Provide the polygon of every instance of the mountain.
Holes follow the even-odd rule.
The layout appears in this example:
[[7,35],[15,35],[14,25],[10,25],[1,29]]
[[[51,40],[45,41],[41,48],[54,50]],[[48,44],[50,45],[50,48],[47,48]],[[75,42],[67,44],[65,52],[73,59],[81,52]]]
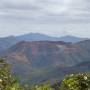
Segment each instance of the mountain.
[[81,38],[77,37],[70,35],[72,36],[68,35],[67,36],[61,37],[59,39],[60,41],[69,42],[76,43],[82,41],[89,39],[87,38]]
[[[37,83],[43,81],[49,80],[53,81],[59,78],[59,79],[63,77],[65,75],[69,73],[71,73],[76,72],[76,73],[81,71],[82,72],[89,71],[89,68],[87,71],[87,64],[81,64],[85,62],[90,62],[90,40],[84,40],[86,41],[81,41],[77,43],[68,43],[61,41],[23,41],[18,43],[14,45],[10,48],[6,50],[2,53],[2,57],[6,59],[8,63],[10,63],[12,65],[14,73],[21,75],[22,78],[29,80],[33,83]],[[77,65],[80,64],[80,67]]]
[[28,33],[30,34],[26,34],[19,36],[15,37],[21,41],[23,40],[26,41],[57,41],[58,39],[59,38],[49,36],[44,34],[36,33]]
[[38,33],[29,33],[31,34],[20,35],[22,36],[17,36],[17,40],[18,38],[21,42],[22,40],[29,41],[59,41],[70,42],[75,43],[81,41],[86,40],[86,38],[81,38],[73,36],[69,36],[68,34],[68,36],[58,37],[54,37],[42,34]]
[[8,48],[9,48],[13,45],[19,42],[24,40],[25,41],[59,41],[70,42],[74,43],[85,40],[87,39],[83,38],[79,38],[72,36],[67,36],[58,38],[60,37],[56,38],[58,37],[52,37],[47,35],[36,33],[29,33],[31,34],[27,34],[19,36],[11,36],[3,38],[0,38],[0,52],[1,52],[7,49]]
[[18,40],[13,36],[8,36],[10,37],[0,38],[0,52],[4,51],[5,50],[13,45],[17,43]]

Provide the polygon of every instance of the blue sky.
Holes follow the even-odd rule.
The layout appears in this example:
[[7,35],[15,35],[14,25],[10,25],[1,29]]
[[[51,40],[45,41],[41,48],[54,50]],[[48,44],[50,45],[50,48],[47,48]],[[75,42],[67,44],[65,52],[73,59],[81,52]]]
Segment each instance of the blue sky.
[[36,33],[37,32],[47,34],[53,36],[54,36],[73,35],[81,37],[90,37],[90,0],[0,0],[0,36],[2,37],[10,35],[18,35],[32,32]]

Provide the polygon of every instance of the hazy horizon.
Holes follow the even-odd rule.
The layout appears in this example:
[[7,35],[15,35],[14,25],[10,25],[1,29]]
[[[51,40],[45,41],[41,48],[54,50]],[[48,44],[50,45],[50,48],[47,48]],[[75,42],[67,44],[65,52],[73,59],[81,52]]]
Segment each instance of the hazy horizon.
[[20,36],[33,34],[34,36],[34,34],[38,35],[38,34],[42,35],[46,35],[46,36],[58,38],[67,37],[72,37],[81,38],[85,38],[89,39],[89,37],[83,37],[72,35],[69,34],[65,35],[57,35],[59,36],[51,35],[43,33],[35,32],[37,33],[29,32],[31,33],[27,33],[16,35],[13,34],[5,36],[0,36],[0,38],[15,37],[16,37]]
[[68,35],[73,35],[79,37],[83,37],[90,38],[90,1],[88,0],[74,0],[76,1],[70,0],[1,0],[0,3],[0,37],[4,37],[14,35],[20,35],[28,33],[39,33],[46,34],[52,36],[59,36],[57,37]]

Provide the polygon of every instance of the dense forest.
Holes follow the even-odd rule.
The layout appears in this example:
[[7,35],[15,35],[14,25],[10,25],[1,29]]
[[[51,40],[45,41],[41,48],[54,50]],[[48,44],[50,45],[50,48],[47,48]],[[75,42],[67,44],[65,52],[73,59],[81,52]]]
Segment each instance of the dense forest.
[[0,90],[90,90],[90,73],[83,73],[75,74],[67,75],[63,80],[59,82],[54,82],[56,83],[52,84],[48,82],[44,83],[40,83],[39,85],[30,85],[27,83],[21,83],[19,79],[15,75],[11,74],[11,68],[10,70],[11,66],[10,65],[6,63],[3,59],[0,59]]

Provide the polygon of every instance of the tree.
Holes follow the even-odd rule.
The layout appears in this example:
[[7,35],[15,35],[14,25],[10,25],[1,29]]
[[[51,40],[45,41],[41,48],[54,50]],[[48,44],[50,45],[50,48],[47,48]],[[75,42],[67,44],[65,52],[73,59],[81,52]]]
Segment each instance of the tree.
[[50,85],[49,83],[45,83],[47,84],[36,85],[31,88],[31,90],[54,90]]
[[1,59],[0,60],[0,90],[24,90],[20,87],[22,86],[18,83],[16,78],[12,76],[11,72],[10,71],[10,65],[5,62],[5,60]]
[[90,86],[90,74],[85,73],[83,74],[72,74],[68,76],[66,76],[64,80],[62,82],[60,90],[88,90]]

